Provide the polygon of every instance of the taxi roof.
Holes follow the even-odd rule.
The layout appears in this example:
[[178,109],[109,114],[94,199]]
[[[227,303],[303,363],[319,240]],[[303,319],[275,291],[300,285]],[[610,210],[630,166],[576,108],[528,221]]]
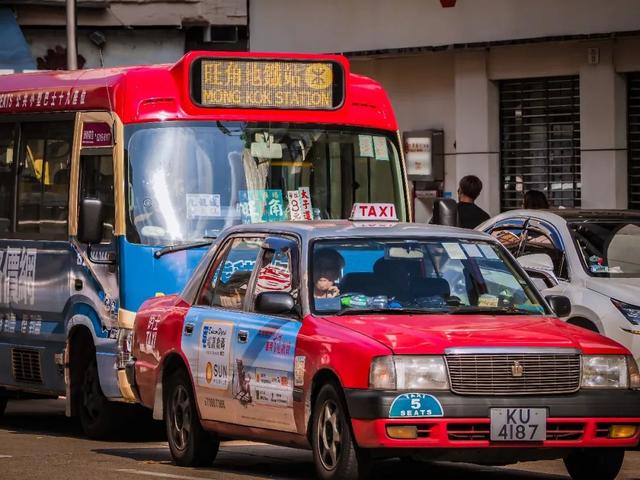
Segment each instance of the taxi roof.
[[[327,239],[398,238],[450,238],[474,240],[486,240],[498,243],[496,239],[485,233],[473,230],[435,225],[399,222],[382,222],[339,220],[320,220],[318,221],[298,221],[257,223],[238,225],[225,229],[217,239],[214,245],[219,245],[232,235],[243,234],[267,234],[280,235],[287,234],[300,237],[303,251],[310,242],[319,239]],[[194,272],[181,293],[181,297],[191,304],[195,302],[201,283],[202,277],[206,272],[213,256],[216,255],[216,248],[211,248]],[[303,257],[306,262],[306,254]]]
[[299,236],[305,242],[321,238],[337,238],[390,237],[420,237],[429,238],[434,237],[449,238],[453,237],[458,238],[487,240],[493,237],[481,232],[460,228],[435,225],[399,222],[382,222],[338,220],[320,220],[318,221],[296,221],[238,225],[225,230],[226,235],[237,233],[250,232],[277,234],[291,234]]

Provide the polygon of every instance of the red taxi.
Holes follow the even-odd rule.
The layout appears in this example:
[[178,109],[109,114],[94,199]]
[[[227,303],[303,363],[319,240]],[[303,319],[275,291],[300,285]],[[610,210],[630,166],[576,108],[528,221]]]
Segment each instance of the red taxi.
[[613,479],[618,474],[626,449],[638,445],[640,420],[640,378],[636,363],[624,347],[597,334],[556,320],[570,307],[565,297],[542,297],[508,252],[488,235],[460,229],[385,222],[316,221],[244,225],[226,230],[202,261],[182,293],[150,299],[143,304],[136,317],[133,357],[127,372],[141,403],[165,420],[172,458],[179,465],[198,466],[213,463],[221,439],[247,439],[312,449],[317,476],[324,479],[365,477],[376,458],[409,457],[419,460],[448,460],[500,465],[528,460],[562,458],[572,479]]

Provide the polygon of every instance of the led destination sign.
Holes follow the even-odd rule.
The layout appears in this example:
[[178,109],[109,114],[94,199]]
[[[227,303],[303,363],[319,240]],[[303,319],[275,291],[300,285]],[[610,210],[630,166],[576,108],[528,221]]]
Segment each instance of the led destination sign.
[[195,102],[204,107],[252,108],[301,109],[335,109],[342,103],[343,91],[342,87],[343,77],[340,66],[332,62],[322,62],[275,60],[213,59],[208,58],[195,61],[192,73],[192,94]]

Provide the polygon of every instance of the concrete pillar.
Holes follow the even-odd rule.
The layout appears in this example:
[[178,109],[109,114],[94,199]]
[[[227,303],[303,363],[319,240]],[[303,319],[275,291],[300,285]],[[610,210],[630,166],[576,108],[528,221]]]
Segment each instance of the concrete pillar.
[[455,160],[456,184],[463,176],[471,174],[478,176],[483,181],[483,190],[476,203],[491,215],[499,213],[500,185],[499,154],[499,102],[497,85],[488,79],[487,70],[487,52],[484,50],[455,52],[455,118],[456,150]]
[[599,63],[595,65],[587,64],[587,50],[585,46],[585,63],[580,70],[580,108],[582,208],[613,208],[626,209],[628,205],[628,195],[626,93],[626,83],[624,77],[615,72],[613,61],[613,46],[611,42],[593,45],[599,49]]

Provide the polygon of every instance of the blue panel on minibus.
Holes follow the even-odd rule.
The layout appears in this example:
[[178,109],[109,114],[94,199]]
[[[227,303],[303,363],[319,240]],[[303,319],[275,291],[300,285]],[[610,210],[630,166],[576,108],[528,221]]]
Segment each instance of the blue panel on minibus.
[[120,307],[135,312],[146,299],[155,296],[159,293],[164,294],[180,293],[200,260],[207,250],[207,247],[179,251],[165,255],[159,258],[154,258],[153,253],[161,247],[129,243],[123,235],[119,238],[120,266]]

